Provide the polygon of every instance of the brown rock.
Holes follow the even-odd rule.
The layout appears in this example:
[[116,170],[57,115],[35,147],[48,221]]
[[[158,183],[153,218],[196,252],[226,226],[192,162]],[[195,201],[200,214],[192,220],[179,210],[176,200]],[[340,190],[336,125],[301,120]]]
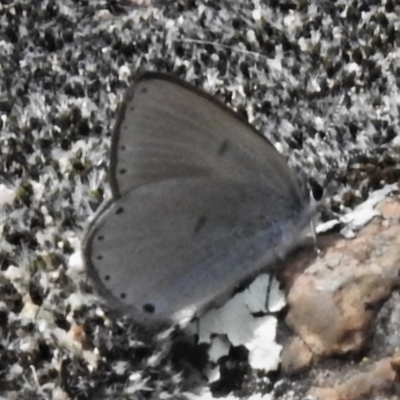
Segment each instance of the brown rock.
[[282,370],[285,372],[295,373],[300,372],[306,368],[311,364],[313,356],[312,352],[310,350],[300,338],[296,337],[292,339],[289,345],[284,347],[281,356],[281,362]]
[[[288,294],[289,311],[286,320],[287,324],[298,334],[315,355],[325,356],[359,351],[365,344],[370,332],[378,306],[388,298],[399,281],[400,263],[400,226],[395,218],[388,220],[377,218],[360,232],[354,240],[337,238],[335,242],[324,248],[316,260],[301,274],[297,272],[286,276],[286,281],[291,287]],[[396,205],[386,203],[382,206],[386,215],[397,216],[399,203],[392,200]]]
[[378,205],[377,209],[382,213],[382,216],[386,219],[391,219],[400,220],[400,202],[393,201],[393,199],[387,199],[382,202],[382,203]]
[[359,372],[347,378],[344,382],[337,384],[332,388],[312,388],[310,392],[320,400],[357,400],[363,398],[371,398],[368,396],[375,396],[388,394],[392,391],[394,382],[400,379],[398,368],[399,362],[399,358],[385,358],[375,363],[365,372]]

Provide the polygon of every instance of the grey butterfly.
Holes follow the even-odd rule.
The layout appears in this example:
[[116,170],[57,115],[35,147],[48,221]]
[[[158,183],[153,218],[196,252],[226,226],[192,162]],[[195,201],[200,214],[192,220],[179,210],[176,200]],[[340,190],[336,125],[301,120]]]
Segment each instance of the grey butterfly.
[[184,324],[207,307],[212,301],[228,293],[244,280],[272,264],[275,258],[283,255],[296,244],[301,233],[309,224],[312,212],[308,192],[303,184],[268,140],[230,109],[216,99],[193,86],[172,76],[160,73],[147,72],[138,77],[128,90],[119,110],[111,145],[110,166],[111,201],[102,209],[90,226],[84,240],[84,255],[89,275],[99,292],[111,306],[129,315],[146,326],[160,326],[173,323]]

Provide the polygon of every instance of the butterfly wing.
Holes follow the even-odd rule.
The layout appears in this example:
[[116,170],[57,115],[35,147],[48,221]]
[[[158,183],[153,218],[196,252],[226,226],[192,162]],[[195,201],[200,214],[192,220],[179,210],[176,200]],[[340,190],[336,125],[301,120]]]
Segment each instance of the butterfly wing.
[[84,241],[84,252],[90,275],[99,290],[112,305],[130,314],[147,324],[182,320],[190,317],[214,298],[226,292],[273,259],[276,252],[290,246],[299,231],[309,220],[308,201],[299,185],[296,176],[269,142],[222,104],[195,88],[171,77],[155,73],[147,73],[137,80],[128,91],[119,113],[112,141],[110,174],[113,199],[93,223]]
[[290,171],[283,158],[275,149],[269,141],[231,110],[213,97],[180,80],[165,74],[150,72],[142,75],[127,92],[121,107],[112,139],[110,173],[113,195],[117,197],[143,185],[173,178],[218,175],[222,179],[235,180],[239,182],[250,182],[288,194],[299,196],[297,177]]
[[[142,186],[128,193],[113,203],[94,225],[86,246],[89,274],[110,304],[131,314],[135,319],[151,325],[162,322],[181,321],[191,317],[213,299],[227,292],[275,258],[276,252],[290,246],[293,237],[286,233],[296,234],[307,218],[295,206],[274,191],[267,196],[251,185],[204,177],[172,179]],[[290,214],[287,206],[292,206]]]

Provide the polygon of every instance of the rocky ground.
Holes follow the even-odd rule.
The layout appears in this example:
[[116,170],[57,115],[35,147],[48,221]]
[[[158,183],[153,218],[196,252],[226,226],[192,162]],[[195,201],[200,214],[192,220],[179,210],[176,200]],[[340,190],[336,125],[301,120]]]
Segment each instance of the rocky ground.
[[[100,204],[111,196],[107,176],[110,136],[119,100],[137,72],[147,70],[170,72],[206,90],[239,112],[261,131],[287,156],[290,165],[312,177],[326,188],[322,222],[348,214],[367,199],[372,192],[400,182],[400,137],[399,133],[400,79],[400,6],[394,1],[279,1],[163,1],[155,2],[62,0],[0,0],[0,394],[7,399],[170,399],[253,398],[302,399],[309,395],[326,399],[399,398],[399,361],[395,351],[399,348],[398,242],[398,199],[380,203],[374,221],[352,241],[332,236],[321,244],[322,253],[307,275],[295,272],[284,277],[289,305],[279,315],[278,340],[284,345],[280,370],[272,372],[251,368],[246,346],[234,346],[217,364],[220,376],[210,384],[204,375],[209,366],[205,344],[197,346],[185,341],[155,341],[128,319],[117,319],[94,296],[79,259],[82,234]],[[343,261],[356,273],[333,288],[323,269],[343,268]],[[304,286],[321,297],[297,299]],[[309,318],[311,303],[323,307],[315,311],[321,318]],[[322,323],[325,313],[331,324]],[[321,295],[321,287],[330,288]]]

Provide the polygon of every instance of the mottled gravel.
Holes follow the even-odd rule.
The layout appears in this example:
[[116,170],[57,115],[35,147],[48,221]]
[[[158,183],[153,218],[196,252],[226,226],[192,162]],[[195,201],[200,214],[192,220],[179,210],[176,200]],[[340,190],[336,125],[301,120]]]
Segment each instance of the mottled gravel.
[[[160,1],[156,4],[137,6],[133,1],[43,0],[0,0],[0,394],[9,399],[180,399],[199,382],[206,386],[199,371],[206,365],[203,349],[179,340],[170,350],[166,344],[156,344],[128,321],[115,319],[91,294],[91,288],[75,259],[83,232],[99,205],[111,195],[107,181],[107,157],[116,108],[126,87],[139,70],[152,70],[170,72],[207,90],[237,110],[274,142],[288,158],[291,165],[313,177],[327,188],[325,219],[360,203],[371,190],[400,181],[400,146],[399,123],[400,97],[400,6],[393,0],[326,1],[194,0]],[[292,383],[278,374],[266,375],[250,369],[244,348],[236,348],[221,363],[221,379],[209,387],[215,397],[233,393],[238,399],[274,391],[278,398],[303,398]]]

